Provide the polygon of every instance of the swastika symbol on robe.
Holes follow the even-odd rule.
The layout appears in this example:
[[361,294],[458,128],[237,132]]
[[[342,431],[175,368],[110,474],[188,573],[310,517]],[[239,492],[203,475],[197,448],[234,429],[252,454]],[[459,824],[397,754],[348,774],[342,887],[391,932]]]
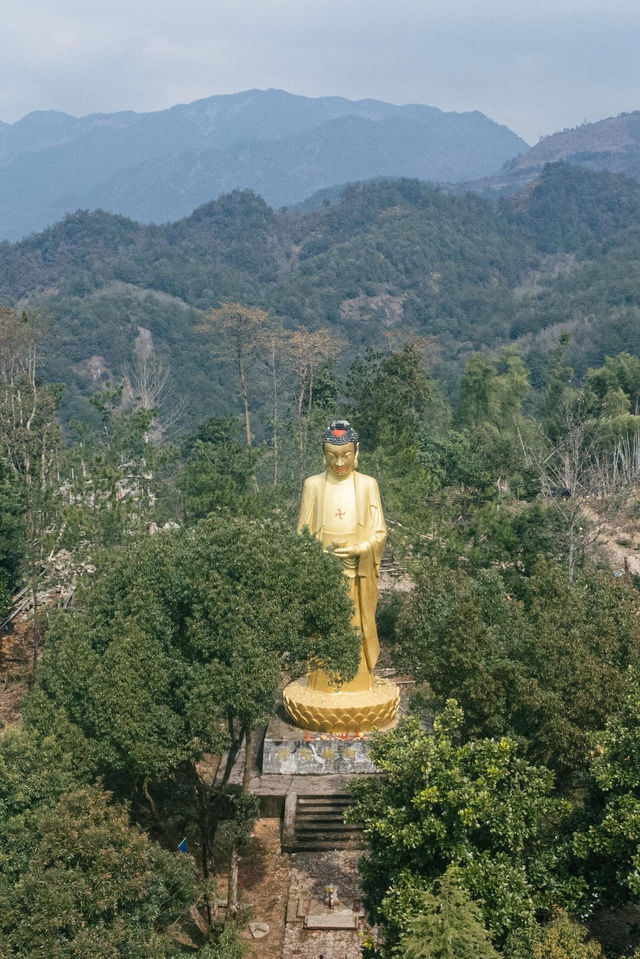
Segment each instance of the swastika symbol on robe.
[[342,519],[346,514],[347,513],[338,508],[335,513],[335,517]]

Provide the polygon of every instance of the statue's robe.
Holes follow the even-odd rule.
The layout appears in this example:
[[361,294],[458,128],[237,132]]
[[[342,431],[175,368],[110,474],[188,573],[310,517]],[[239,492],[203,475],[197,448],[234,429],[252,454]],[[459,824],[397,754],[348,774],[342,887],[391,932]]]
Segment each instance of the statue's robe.
[[[375,618],[381,557],[387,537],[387,532],[378,485],[374,478],[355,471],[351,474],[355,487],[356,515],[356,539],[361,551],[355,566],[355,576],[350,577],[350,589],[355,608],[354,623],[363,633],[363,641],[360,668],[356,678],[342,687],[342,691],[357,691],[371,687],[373,670],[379,655],[379,643]],[[324,504],[327,473],[308,477],[304,484],[298,523],[298,533],[305,527],[327,546],[332,545],[324,540]],[[321,670],[315,670],[310,679],[310,684],[319,689],[330,688]]]

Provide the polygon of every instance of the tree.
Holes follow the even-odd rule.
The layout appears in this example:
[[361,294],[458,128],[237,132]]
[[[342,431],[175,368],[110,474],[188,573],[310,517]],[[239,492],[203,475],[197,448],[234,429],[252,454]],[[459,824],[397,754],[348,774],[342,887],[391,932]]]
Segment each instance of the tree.
[[585,386],[596,394],[601,402],[605,402],[607,396],[614,391],[621,390],[628,399],[630,409],[636,413],[640,412],[640,358],[627,352],[622,352],[613,357],[607,356],[603,365],[596,369],[590,369],[585,377]]
[[154,447],[147,437],[156,412],[138,405],[123,405],[123,386],[95,392],[90,402],[100,415],[99,429],[95,430],[82,423],[74,423],[77,441],[66,453],[63,461],[65,480],[60,483],[59,500],[64,522],[64,531],[60,542],[78,556],[83,554],[93,561],[98,550],[115,546],[135,533],[147,528],[152,518],[156,495],[154,479]]
[[571,919],[564,909],[557,918],[547,925],[532,946],[532,959],[604,959],[600,944],[595,941],[587,941],[588,930]]
[[235,917],[238,911],[238,880],[239,852],[247,843],[250,839],[258,812],[258,798],[237,787],[230,791],[230,796],[233,818],[226,820],[221,824],[224,828],[224,837],[230,844],[230,863],[228,887],[228,910],[230,916]]
[[26,549],[24,512],[26,495],[23,487],[16,484],[9,465],[2,454],[0,454],[0,624],[4,619],[5,614],[17,589],[24,566]]
[[170,927],[196,899],[193,860],[187,856],[169,853],[150,841],[137,827],[130,825],[125,810],[111,804],[109,794],[93,787],[64,794],[53,808],[42,808],[35,817],[34,829],[27,838],[31,848],[28,862],[12,882],[0,876],[0,947],[5,955],[25,959],[46,955],[62,959],[80,955],[100,959],[123,955],[136,959],[155,957],[175,957],[179,950]]
[[449,867],[438,882],[438,893],[424,891],[421,896],[422,901],[419,915],[407,923],[408,927],[401,937],[397,953],[403,959],[467,959],[472,956],[476,959],[500,959],[491,944],[491,937],[483,924],[480,909],[461,884],[455,868]]
[[523,403],[530,389],[529,375],[521,356],[514,348],[508,347],[495,356],[478,355],[471,358],[460,382],[457,416],[460,425],[476,426],[488,421],[500,429],[505,429],[514,435],[514,422],[521,416]]
[[211,418],[200,425],[194,434],[186,439],[181,446],[184,465],[178,476],[178,485],[184,498],[184,511],[189,520],[202,518],[221,508],[236,511],[246,508],[251,498],[255,498],[252,481],[258,456],[253,449],[241,448],[237,439],[237,422],[232,418]]
[[[294,426],[297,434],[299,466],[298,471],[298,484],[301,489],[306,472],[308,439],[311,426],[316,420],[315,412],[324,417],[326,413],[315,392],[319,371],[325,369],[338,356],[343,346],[342,342],[333,337],[327,328],[310,331],[298,329],[293,332],[288,344],[288,353],[296,379],[294,413]],[[335,392],[331,399],[335,402],[336,397]]]
[[[229,340],[237,371],[244,418],[246,443],[248,447],[252,446],[249,392],[247,378],[247,362],[252,355],[258,330],[265,324],[268,318],[267,312],[257,307],[249,307],[237,302],[224,302],[217,308],[204,315],[202,324],[197,328],[212,335],[218,333]],[[215,355],[221,355],[217,350]]]
[[283,368],[287,369],[290,361],[290,345],[296,333],[271,323],[260,327],[257,337],[256,346],[256,355],[261,359],[268,377],[272,401],[271,414],[273,458],[274,465],[273,476],[273,485],[277,485],[279,478],[278,472],[280,448],[280,423],[282,412],[282,387],[280,380]]
[[24,510],[24,532],[23,571],[30,597],[32,614],[33,664],[37,659],[43,633],[43,627],[39,604],[39,589],[43,575],[58,546],[63,527],[56,491],[59,484],[59,469],[62,450],[62,435],[56,415],[60,399],[60,390],[53,386],[43,386],[40,382],[40,350],[46,325],[40,315],[24,312],[20,315],[4,306],[0,312],[0,456],[8,469],[8,478],[19,492]]
[[5,851],[0,866],[0,872],[6,882],[13,882],[27,866],[30,857],[36,816],[44,809],[52,809],[64,794],[86,784],[83,776],[69,752],[49,733],[42,736],[21,727],[9,726],[4,731],[0,743],[0,844]]
[[256,724],[268,721],[285,673],[303,674],[310,658],[318,659],[335,680],[352,678],[358,668],[360,639],[350,624],[351,603],[338,559],[323,552],[320,542],[275,523],[225,519],[200,523],[196,528],[156,534],[119,551],[85,591],[81,606],[57,617],[35,687],[24,708],[28,723],[41,730],[55,729],[90,777],[98,775],[121,796],[131,796],[162,832],[174,836],[160,807],[166,798],[176,830],[197,828],[205,876],[209,869],[211,836],[216,822],[215,803],[223,795],[242,741]]
[[481,571],[476,578],[428,560],[417,573],[415,590],[407,597],[397,621],[395,657],[399,666],[430,686],[439,705],[456,695],[465,711],[465,732],[475,736],[514,735],[525,747],[530,760],[552,766],[559,774],[559,781],[566,790],[585,775],[590,733],[600,728],[628,690],[627,666],[639,662],[640,638],[637,591],[630,584],[593,571],[582,571],[571,587],[562,572],[547,562],[519,583],[519,599],[509,592],[497,570]]
[[2,425],[0,432],[0,445],[16,473],[28,487],[33,487],[43,493],[50,488],[53,467],[60,449],[60,428],[54,416],[59,402],[59,390],[41,385],[39,381],[41,361],[40,352],[45,325],[40,315],[23,313],[19,316],[11,309],[4,307],[0,309],[0,410]]
[[372,450],[380,446],[396,446],[400,442],[416,444],[424,415],[433,403],[436,387],[425,367],[424,359],[416,343],[407,343],[402,350],[386,355],[369,349],[363,358],[356,360],[350,369],[347,386],[349,395],[354,403],[353,420],[357,425],[363,447]]
[[565,529],[568,581],[573,582],[577,565],[597,541],[606,522],[610,522],[632,492],[636,476],[628,471],[620,468],[620,450],[611,439],[607,447],[603,447],[600,434],[583,395],[575,394],[564,401],[558,410],[553,435],[541,436],[541,442],[525,451],[538,475],[542,497],[557,511]]
[[593,736],[590,767],[592,776],[591,789],[586,798],[586,821],[584,827],[575,833],[574,844],[577,854],[584,860],[593,906],[621,905],[630,899],[637,904],[640,900],[640,835],[638,829],[640,818],[640,684],[636,670],[630,675],[631,687],[618,710],[614,712],[603,730]]
[[458,407],[456,413],[457,432],[448,437],[445,446],[446,481],[469,489],[477,501],[494,498],[497,492],[515,491],[521,493],[531,486],[522,449],[522,437],[530,434],[532,425],[523,412],[523,405],[530,392],[529,374],[519,353],[510,346],[496,355],[479,355],[471,357],[460,382]]
[[374,921],[384,923],[386,956],[394,947],[410,919],[421,911],[422,896],[452,865],[457,867],[461,885],[481,906],[483,921],[507,956],[513,939],[535,930],[537,912],[576,893],[566,878],[563,849],[557,831],[568,807],[551,798],[552,774],[546,769],[529,765],[522,757],[515,742],[507,738],[459,742],[459,732],[464,718],[455,701],[449,701],[443,713],[434,719],[433,736],[412,719],[402,722],[394,731],[377,736],[372,745],[371,757],[382,773],[376,781],[359,779],[351,788],[355,800],[348,813],[350,820],[363,822],[370,853],[361,863],[363,886]]
[[185,413],[186,403],[184,397],[176,397],[172,388],[171,369],[150,347],[136,353],[132,365],[125,370],[125,380],[133,405],[143,410],[153,412],[153,419],[144,441],[157,445],[168,440],[178,428]]
[[445,431],[449,413],[448,408],[426,366],[422,343],[413,342],[387,355],[369,350],[351,366],[346,387],[352,404],[349,415],[360,435],[362,459],[379,479],[384,497],[386,513],[391,524],[398,523],[398,530],[432,530],[432,512],[427,502],[441,486],[441,474],[438,453],[432,455]]

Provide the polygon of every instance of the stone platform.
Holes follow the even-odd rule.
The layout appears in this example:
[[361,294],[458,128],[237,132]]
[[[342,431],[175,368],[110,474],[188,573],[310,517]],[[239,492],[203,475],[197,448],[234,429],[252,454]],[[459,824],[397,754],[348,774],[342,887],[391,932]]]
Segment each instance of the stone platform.
[[356,775],[376,773],[377,769],[369,757],[369,747],[370,733],[326,733],[314,732],[298,728],[286,716],[281,703],[268,725],[263,744],[262,775],[282,775],[286,776],[311,775]]

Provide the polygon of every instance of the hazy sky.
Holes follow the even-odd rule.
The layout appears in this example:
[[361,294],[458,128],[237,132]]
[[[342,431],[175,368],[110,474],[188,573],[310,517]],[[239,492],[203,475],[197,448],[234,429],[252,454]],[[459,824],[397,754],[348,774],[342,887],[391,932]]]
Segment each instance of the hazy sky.
[[309,96],[340,95],[351,98],[373,97],[397,103],[420,102],[451,110],[478,109],[535,143],[542,134],[640,108],[640,0],[413,0],[181,0],[0,0],[0,119],[10,123],[35,109],[58,109],[75,115],[131,109],[138,111],[154,110],[216,94],[270,86]]

